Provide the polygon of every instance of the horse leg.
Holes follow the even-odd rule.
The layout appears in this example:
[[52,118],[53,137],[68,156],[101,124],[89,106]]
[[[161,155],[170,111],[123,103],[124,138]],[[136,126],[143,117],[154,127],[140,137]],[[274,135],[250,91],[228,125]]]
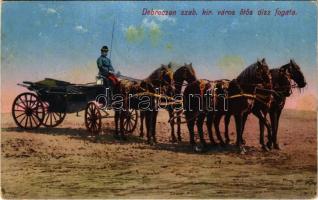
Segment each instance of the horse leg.
[[272,141],[274,145],[275,150],[276,149],[279,149],[279,147],[277,143],[277,139],[278,123],[278,112],[274,110],[270,112],[270,117],[272,129]]
[[181,132],[181,117],[179,113],[177,113],[177,129],[178,141],[181,142],[182,141]]
[[170,109],[168,110],[169,114],[169,118],[171,130],[171,142],[174,143],[177,141],[174,131],[174,125],[175,121],[173,117],[174,117],[174,115],[173,110]]
[[241,140],[242,144],[244,144],[245,146],[246,142],[243,138],[243,134],[245,129],[245,125],[247,120],[247,118],[249,114],[248,112],[244,112],[242,118],[242,127],[240,128],[242,128],[241,132],[242,130],[241,136],[242,134],[241,138],[242,136],[242,142]]
[[258,122],[259,120],[260,135],[259,141],[261,145],[263,150],[267,151],[268,149],[265,147],[264,142],[264,127],[265,127],[261,120],[259,118]]
[[222,115],[218,113],[217,112],[214,118],[214,120],[213,124],[214,122],[214,126],[216,133],[217,137],[221,145],[225,145],[225,144],[220,133],[219,126]]
[[277,144],[274,144],[274,148],[279,150],[280,149],[277,138],[279,123],[281,114],[282,110],[283,109],[279,109],[277,113],[276,120],[277,118],[276,125],[275,131],[276,129],[275,138],[275,143]]
[[144,135],[144,126],[145,116],[145,112],[144,111],[140,111],[140,122],[141,120],[140,125],[140,137],[143,137]]
[[115,133],[114,137],[117,137],[119,133],[119,129],[118,125],[120,118],[120,111],[115,111],[115,117],[114,115],[115,121]]
[[[271,142],[271,127],[269,123],[265,117],[263,115],[260,110],[254,110],[253,113],[255,116],[259,118],[260,122],[261,123],[262,123],[266,126],[268,133],[268,137]],[[263,138],[260,138],[260,140],[262,147],[263,150],[268,150],[264,143],[264,133],[262,136]]]
[[200,142],[204,148],[206,145],[206,143],[204,138],[203,129],[203,125],[205,117],[205,113],[200,113],[197,119],[196,126],[197,124],[198,135],[199,133]]
[[124,121],[126,117],[126,111],[121,111],[120,114],[120,137],[123,141],[124,140],[126,139],[124,133],[124,129],[125,131],[124,126]]
[[213,123],[214,113],[210,111],[210,112],[207,113],[207,117],[206,124],[207,129],[210,141],[212,145],[215,145],[216,143],[213,137],[213,133],[212,128]]
[[245,151],[244,147],[243,146],[243,139],[242,135],[243,131],[242,133],[243,127],[243,119],[244,119],[242,115],[243,114],[237,114],[233,116],[235,117],[235,122],[237,137],[237,145],[239,148],[241,153],[244,153]]
[[228,144],[230,143],[229,132],[228,127],[229,129],[229,126],[231,114],[226,114],[224,119],[225,133],[226,140],[225,143]]
[[152,111],[152,117],[153,115],[152,120],[152,134],[153,142],[156,143],[157,143],[156,134],[156,129],[157,119],[158,111]]
[[194,129],[195,121],[195,117],[193,117],[193,114],[195,113],[189,113],[187,114],[186,115],[187,125],[189,133],[190,139],[190,145],[195,146],[196,144],[194,138]]
[[152,115],[150,114],[153,114],[149,111],[145,111],[145,123],[146,127],[147,139],[147,143],[151,144],[151,133],[152,135],[151,131],[152,132],[151,128],[152,130]]

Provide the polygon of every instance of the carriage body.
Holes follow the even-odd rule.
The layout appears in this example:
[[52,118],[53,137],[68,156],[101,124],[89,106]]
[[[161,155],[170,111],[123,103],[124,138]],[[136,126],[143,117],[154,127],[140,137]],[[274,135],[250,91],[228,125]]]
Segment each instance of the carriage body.
[[85,109],[88,102],[95,100],[98,95],[105,93],[105,88],[103,85],[91,84],[73,84],[68,82],[51,79],[46,78],[45,80],[37,82],[23,82],[22,86],[27,87],[31,91],[35,92],[41,101],[49,104],[47,109],[51,112],[57,112],[70,113],[79,112]]
[[[76,113],[85,110],[85,124],[88,131],[97,134],[101,131],[101,118],[109,118],[109,114],[107,112],[95,99],[100,95],[105,95],[107,88],[102,84],[91,83],[85,84],[73,84],[68,82],[47,78],[38,82],[31,82],[25,81],[21,84],[17,84],[24,87],[33,93],[28,92],[18,95],[14,101],[12,108],[12,113],[14,120],[19,127],[26,129],[30,129],[37,128],[41,125],[48,127],[54,127],[62,123],[65,117],[66,113]],[[137,114],[135,110],[131,114]],[[92,128],[92,124],[95,124]],[[129,130],[131,133],[133,130]]]

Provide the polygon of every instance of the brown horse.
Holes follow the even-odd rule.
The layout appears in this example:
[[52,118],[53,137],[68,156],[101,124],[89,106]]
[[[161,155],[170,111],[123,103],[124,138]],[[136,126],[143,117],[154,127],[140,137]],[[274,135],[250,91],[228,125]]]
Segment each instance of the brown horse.
[[196,147],[196,143],[194,137],[194,128],[196,123],[198,133],[202,147],[204,148],[206,145],[203,134],[203,124],[206,114],[208,111],[208,107],[209,103],[207,100],[211,98],[209,94],[213,90],[212,86],[209,81],[203,80],[196,80],[186,86],[183,93],[183,107],[184,113],[186,120],[189,133],[190,143],[191,146]]
[[[207,126],[210,138],[213,144],[214,142],[212,135],[212,125],[214,122],[214,125],[218,139],[222,145],[229,143],[229,137],[227,131],[225,135],[226,139],[225,143],[223,141],[220,135],[219,126],[220,120],[223,115],[229,116],[234,115],[236,124],[237,140],[236,144],[239,146],[241,151],[245,151],[242,146],[243,142],[242,133],[243,135],[244,116],[253,106],[253,95],[255,95],[255,91],[256,87],[265,86],[271,86],[271,79],[265,59],[264,59],[251,65],[244,70],[238,77],[235,81],[233,79],[230,83],[228,88],[226,88],[228,95],[227,101],[228,107],[226,111],[219,108],[218,107],[223,106],[223,101],[216,101],[216,105],[218,109],[208,113],[207,120]],[[217,105],[220,104],[220,106]]]
[[[214,110],[207,113],[207,128],[210,139],[212,144],[216,143],[213,138],[212,131],[212,126],[213,122],[216,133],[216,135],[222,146],[225,145],[220,133],[219,126],[220,121],[222,116],[227,114],[234,115],[235,119],[237,138],[237,144],[241,149],[242,141],[242,135],[241,131],[242,123],[242,117],[244,113],[248,111],[251,107],[252,102],[248,101],[248,97],[241,95],[243,92],[243,90],[236,79],[231,80],[233,81],[227,82],[221,82],[217,83],[215,88],[216,94],[214,104]],[[226,135],[226,143],[228,143],[228,135]]]
[[139,109],[145,119],[147,135],[147,141],[151,144],[151,140],[156,143],[156,131],[157,107],[157,103],[156,105],[157,97],[151,94],[156,94],[158,88],[165,84],[171,84],[172,78],[172,73],[170,69],[169,69],[162,66],[157,69],[147,78],[139,82],[127,80],[121,80],[119,84],[114,88],[114,96],[116,99],[116,93],[118,96],[120,98],[113,103],[113,107],[115,111],[115,125],[116,129],[115,136],[118,136],[120,133],[121,138],[125,138],[124,135],[124,125],[123,123],[129,109]]
[[[188,64],[185,63],[183,66],[174,66],[174,64],[170,62],[168,65],[163,65],[161,66],[171,70],[177,67],[176,71],[173,74],[173,80],[172,84],[169,84],[169,81],[165,81],[166,84],[162,86],[161,93],[164,96],[173,97],[177,100],[182,98],[181,94],[182,87],[185,81],[187,84],[191,83],[196,80],[195,72],[192,66],[192,63]],[[181,122],[181,112],[177,111],[181,108],[180,104],[173,104],[165,106],[165,108],[169,114],[169,121],[171,128],[171,142],[176,142],[177,140],[175,133],[175,132],[174,126],[177,121],[177,128],[178,141],[182,141],[181,134],[181,130],[180,126]],[[141,113],[141,122],[142,122],[140,126],[140,135],[142,138],[144,134],[143,131],[143,123],[144,115],[145,114]],[[178,96],[181,97],[181,98],[178,98]]]
[[[269,114],[271,123],[272,131],[272,142],[275,149],[280,149],[277,139],[277,135],[279,123],[280,116],[285,104],[286,98],[290,96],[292,92],[292,88],[290,80],[292,80],[296,83],[298,88],[304,88],[307,84],[305,78],[300,68],[292,58],[290,62],[284,65],[279,68],[271,69],[270,71],[272,76],[273,90],[275,90],[277,94],[272,102],[269,110]],[[260,123],[260,133],[262,136],[264,129],[264,125]],[[271,147],[269,142],[269,148]]]
[[[268,66],[264,58],[260,61],[257,61],[257,65],[252,66],[243,71],[237,78],[238,81],[243,90],[244,93],[256,95],[256,97],[253,102],[252,108],[248,112],[244,112],[242,118],[242,127],[240,141],[243,145],[245,142],[243,139],[243,134],[246,121],[247,117],[250,112],[254,112],[252,113],[259,118],[260,123],[264,124],[267,128],[268,134],[268,139],[271,140],[271,128],[269,123],[266,119],[265,114],[260,111],[257,106],[261,107],[264,112],[268,107],[272,98],[270,91],[272,87],[271,77]],[[225,131],[226,143],[229,143],[230,140],[228,134],[228,125],[231,114],[227,113],[225,117]],[[264,142],[264,135],[260,135],[260,142],[263,149],[266,149],[266,146]]]
[[[286,100],[286,96],[287,98],[292,93],[290,80],[294,80],[299,88],[305,87],[307,83],[306,82],[303,74],[300,68],[292,58],[290,62],[284,65],[279,68],[271,69],[270,71],[272,78],[272,82],[273,88],[271,88],[275,91],[273,94],[273,100],[270,104],[269,108],[264,108],[264,104],[262,102],[256,101],[254,106],[254,110],[259,109],[263,114],[265,118],[268,112],[269,113],[271,125],[271,129],[272,135],[268,138],[267,147],[271,148],[273,144],[275,149],[280,149],[277,140],[277,134],[280,116]],[[260,132],[260,144],[264,143],[263,136],[264,138],[264,124],[259,120]],[[230,120],[229,116],[226,116],[225,121],[225,134],[228,134],[228,125]],[[263,144],[262,148],[267,151],[268,150]]]
[[[161,65],[161,67],[154,71],[149,77],[144,80],[144,83],[150,84],[152,87],[151,93],[159,95],[165,94],[169,93],[166,91],[172,91],[171,86],[173,82],[173,72],[171,68],[169,66]],[[148,143],[149,142],[151,142],[151,136],[153,140],[153,142],[156,142],[156,125],[158,110],[158,103],[159,97],[153,97],[151,98],[156,101],[153,102],[154,106],[152,113],[146,110],[140,110],[140,121],[141,119],[140,128],[140,136],[143,137],[144,135],[144,121],[146,122],[147,136]],[[152,117],[150,118],[151,124],[151,135],[148,130],[150,124],[147,124],[147,117],[148,119],[150,114]]]
[[[195,70],[193,68],[192,63],[189,64],[185,63],[183,64],[185,65],[178,67],[178,69],[174,72],[173,76],[174,84],[175,91],[174,89],[175,96],[178,96],[182,98],[181,94],[182,92],[182,87],[186,85],[191,84],[196,81],[197,81]],[[173,112],[174,108],[172,106],[169,111],[169,116],[170,120],[169,120],[171,127],[171,132],[172,142],[176,142],[177,140],[176,139],[174,127],[175,123],[177,124],[177,134],[179,143],[182,139],[181,134],[181,113],[179,109],[177,112]],[[179,108],[181,107],[176,107]]]

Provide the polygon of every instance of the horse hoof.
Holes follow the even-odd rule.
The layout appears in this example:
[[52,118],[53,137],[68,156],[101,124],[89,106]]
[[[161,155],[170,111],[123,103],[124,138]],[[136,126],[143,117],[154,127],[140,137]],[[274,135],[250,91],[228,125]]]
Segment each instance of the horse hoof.
[[270,150],[264,145],[263,144],[262,149],[264,152],[268,152]]
[[246,142],[243,138],[242,143],[244,146],[246,143]]
[[221,143],[220,141],[220,146],[222,147],[226,147],[228,145],[222,141]]
[[113,135],[114,139],[120,139],[119,135],[117,134],[115,134]]
[[144,137],[144,134],[140,134],[139,137],[142,138]]
[[121,136],[120,139],[124,141],[127,141],[128,140],[127,137],[123,136]]
[[278,144],[274,144],[273,148],[277,150],[280,150],[280,148]]
[[194,151],[198,153],[202,153],[206,151],[206,148],[202,145],[197,145],[194,147]]
[[170,143],[176,143],[177,142],[176,138],[173,137],[170,141],[172,142]]
[[272,143],[271,142],[267,142],[267,144],[266,144],[269,149],[273,148],[272,147]]
[[244,154],[247,152],[245,148],[242,146],[240,147],[239,148],[239,153],[243,155]]
[[213,141],[209,144],[212,146],[217,146],[217,143],[214,141]]

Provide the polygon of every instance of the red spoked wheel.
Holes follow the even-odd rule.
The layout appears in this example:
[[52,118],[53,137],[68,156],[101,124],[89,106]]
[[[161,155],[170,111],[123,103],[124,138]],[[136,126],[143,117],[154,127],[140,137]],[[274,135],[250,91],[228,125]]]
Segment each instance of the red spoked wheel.
[[12,106],[12,115],[15,122],[20,128],[27,129],[33,129],[37,128],[41,125],[44,118],[44,107],[38,96],[32,93],[23,93],[19,95],[15,98],[15,99]]
[[125,113],[125,117],[123,123],[125,133],[128,134],[133,133],[137,126],[138,120],[139,115],[137,110],[134,109],[130,109]]
[[97,104],[93,102],[89,102],[86,107],[85,112],[85,124],[86,128],[91,134],[95,134],[95,135],[99,134],[99,133],[101,129],[101,114],[99,108]]
[[49,127],[49,128],[58,126],[58,125],[62,123],[66,115],[66,113],[64,112],[54,112],[50,111],[49,103],[47,102],[43,102],[43,104],[45,112],[44,118],[42,123],[45,127]]

